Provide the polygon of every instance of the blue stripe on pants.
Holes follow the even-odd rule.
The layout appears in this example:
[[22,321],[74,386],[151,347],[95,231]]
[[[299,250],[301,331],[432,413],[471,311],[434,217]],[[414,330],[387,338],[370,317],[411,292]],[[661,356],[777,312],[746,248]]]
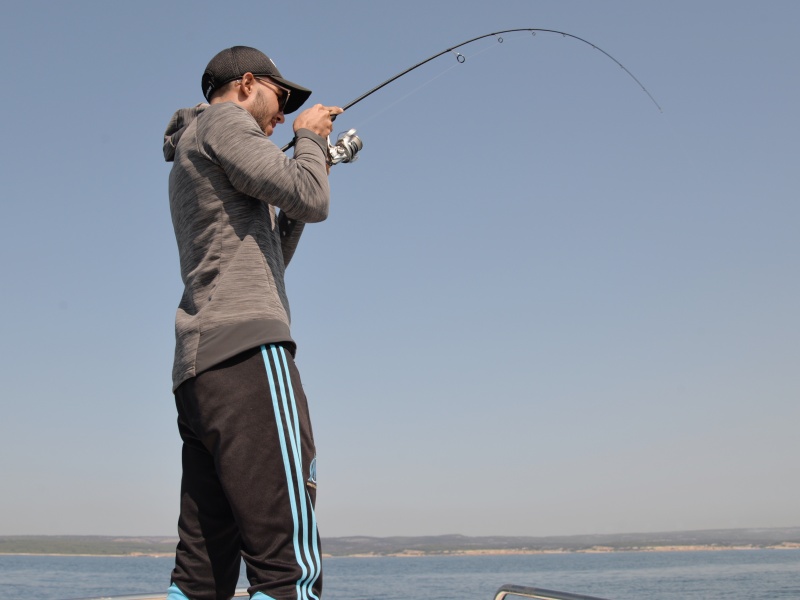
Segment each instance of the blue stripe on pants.
[[[296,560],[302,571],[302,576],[296,585],[299,600],[318,600],[310,588],[319,576],[319,557],[316,545],[316,525],[314,511],[305,489],[304,473],[300,448],[301,444],[296,403],[283,347],[272,345],[269,353],[266,346],[261,347],[269,382],[270,392],[275,413],[282,456],[287,482],[293,521],[293,544]],[[309,536],[312,540],[316,561],[312,560],[309,548]],[[274,367],[277,378],[273,376],[272,367]],[[301,528],[303,533],[301,550]]]

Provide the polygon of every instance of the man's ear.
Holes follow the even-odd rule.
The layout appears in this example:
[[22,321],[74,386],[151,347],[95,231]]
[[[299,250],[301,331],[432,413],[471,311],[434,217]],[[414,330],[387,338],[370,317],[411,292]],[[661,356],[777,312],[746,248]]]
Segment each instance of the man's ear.
[[256,82],[255,78],[253,74],[248,72],[241,77],[241,81],[239,89],[240,98],[244,100],[251,96],[254,92],[254,89]]

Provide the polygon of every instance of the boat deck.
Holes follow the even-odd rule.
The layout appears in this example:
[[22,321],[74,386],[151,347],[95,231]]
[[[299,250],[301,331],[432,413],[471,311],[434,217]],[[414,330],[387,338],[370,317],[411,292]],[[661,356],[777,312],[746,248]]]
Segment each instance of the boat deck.
[[[514,598],[528,598],[538,600],[603,600],[605,599],[595,597],[539,588],[507,584],[498,589],[494,596],[494,600],[504,600]],[[85,600],[166,600],[166,593],[159,594],[132,595],[122,596],[109,596],[87,599]],[[237,589],[233,598],[250,598],[245,588]]]

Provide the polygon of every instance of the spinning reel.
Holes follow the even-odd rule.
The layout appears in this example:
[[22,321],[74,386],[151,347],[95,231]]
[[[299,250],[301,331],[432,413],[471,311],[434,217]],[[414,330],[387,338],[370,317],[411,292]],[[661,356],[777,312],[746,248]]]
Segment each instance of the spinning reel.
[[340,163],[352,163],[358,158],[357,153],[363,148],[363,142],[356,134],[356,129],[351,129],[346,132],[339,135],[335,145],[331,145],[329,137],[328,140],[328,164],[332,165]]

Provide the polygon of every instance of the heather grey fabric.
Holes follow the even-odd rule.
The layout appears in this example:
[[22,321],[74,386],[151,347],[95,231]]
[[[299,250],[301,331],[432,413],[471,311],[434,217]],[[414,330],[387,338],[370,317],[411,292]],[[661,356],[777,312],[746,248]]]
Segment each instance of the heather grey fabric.
[[293,158],[289,158],[264,134],[248,111],[233,102],[179,109],[172,118],[164,135],[164,157],[173,164],[169,179],[170,209],[179,252],[181,274],[185,289],[176,314],[176,347],[173,371],[173,390],[187,379],[232,356],[261,344],[282,343],[295,347],[290,334],[290,310],[284,284],[284,270],[293,255],[305,224],[324,220],[328,215],[329,199],[325,140],[309,130],[299,130]]

